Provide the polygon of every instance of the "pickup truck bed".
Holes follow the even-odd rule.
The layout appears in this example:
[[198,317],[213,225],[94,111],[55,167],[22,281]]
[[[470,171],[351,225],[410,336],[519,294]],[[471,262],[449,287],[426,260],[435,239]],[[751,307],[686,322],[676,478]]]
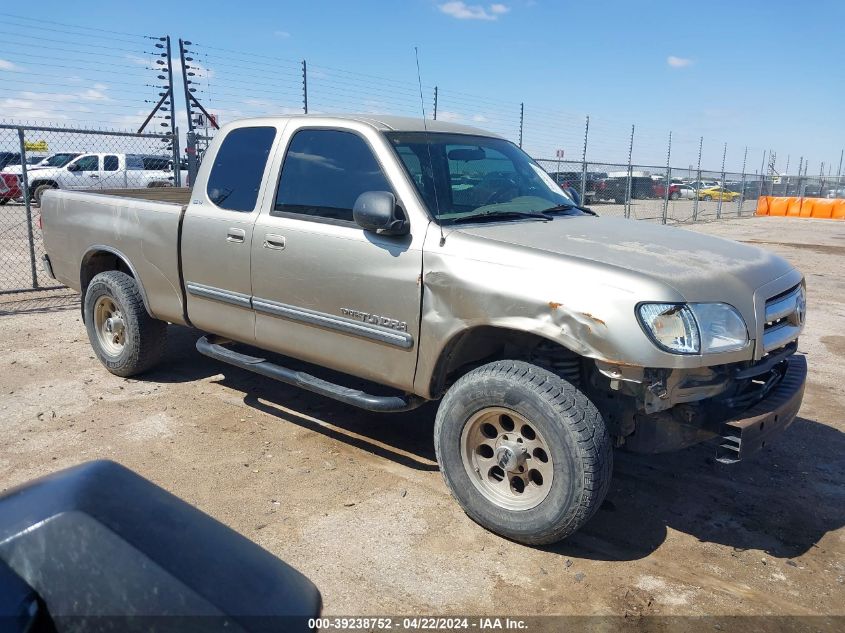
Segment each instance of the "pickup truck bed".
[[166,202],[184,205],[188,203],[190,199],[191,191],[189,188],[179,187],[148,187],[150,188],[128,189],[116,189],[92,190],[84,193],[95,193],[101,195]]
[[[58,280],[73,288],[86,288],[93,276],[115,265],[115,259],[122,261],[135,279],[143,279],[142,298],[149,313],[156,318],[173,323],[185,324],[179,265],[179,241],[181,217],[190,197],[190,189],[163,187],[156,188],[85,191],[48,191],[44,199],[55,199],[41,206],[45,224],[62,225],[62,231],[44,231],[45,248],[50,255],[50,266]],[[81,271],[85,278],[74,278],[70,276]]]

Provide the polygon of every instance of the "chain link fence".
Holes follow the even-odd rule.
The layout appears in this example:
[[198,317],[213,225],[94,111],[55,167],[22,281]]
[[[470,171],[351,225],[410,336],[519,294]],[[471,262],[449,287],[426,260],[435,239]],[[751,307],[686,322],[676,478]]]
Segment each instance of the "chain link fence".
[[179,186],[186,175],[172,134],[143,134],[100,130],[0,124],[0,314],[10,306],[33,302],[19,293],[36,290],[54,290],[61,287],[45,273],[41,265],[44,248],[39,227],[39,212],[41,196],[51,189],[97,191],[118,189]]

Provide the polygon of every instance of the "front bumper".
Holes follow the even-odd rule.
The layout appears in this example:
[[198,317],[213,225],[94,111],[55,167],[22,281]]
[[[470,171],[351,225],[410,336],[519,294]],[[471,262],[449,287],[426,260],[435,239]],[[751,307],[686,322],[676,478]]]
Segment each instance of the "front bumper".
[[717,447],[716,460],[722,463],[734,463],[764,447],[771,438],[786,429],[795,419],[802,403],[807,375],[807,364],[805,356],[793,355],[788,358],[788,367],[782,379],[762,401],[742,412],[741,416],[727,420],[722,425],[721,438]]

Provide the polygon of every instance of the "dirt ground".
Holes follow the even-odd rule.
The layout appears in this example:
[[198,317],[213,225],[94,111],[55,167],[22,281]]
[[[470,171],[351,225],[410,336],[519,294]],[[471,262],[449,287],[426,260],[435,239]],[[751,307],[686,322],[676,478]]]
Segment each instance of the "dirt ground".
[[196,331],[171,327],[166,361],[155,372],[129,381],[111,375],[94,359],[77,308],[37,307],[0,319],[0,489],[90,459],[109,458],[124,464],[215,517],[301,570],[321,588],[325,614],[612,614],[634,616],[646,614],[845,614],[845,391],[845,274],[845,222],[757,218],[696,225],[691,230],[757,243],[786,257],[807,274],[810,314],[799,352],[807,354],[811,374],[800,418],[779,439],[746,462],[728,467],[714,462],[712,446],[699,446],[674,454],[644,457],[617,451],[611,490],[599,513],[579,534],[553,547],[530,548],[496,537],[468,519],[449,495],[434,460],[432,433],[435,404],[405,414],[381,415],[362,412],[207,359],[195,352]]

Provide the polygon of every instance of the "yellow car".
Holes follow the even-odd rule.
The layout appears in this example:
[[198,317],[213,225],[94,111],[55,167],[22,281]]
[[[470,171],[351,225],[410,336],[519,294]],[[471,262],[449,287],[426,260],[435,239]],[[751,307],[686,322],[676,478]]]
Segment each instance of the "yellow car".
[[700,200],[704,200],[706,201],[713,200],[732,201],[741,196],[739,192],[731,191],[723,187],[717,186],[699,190],[698,195]]

